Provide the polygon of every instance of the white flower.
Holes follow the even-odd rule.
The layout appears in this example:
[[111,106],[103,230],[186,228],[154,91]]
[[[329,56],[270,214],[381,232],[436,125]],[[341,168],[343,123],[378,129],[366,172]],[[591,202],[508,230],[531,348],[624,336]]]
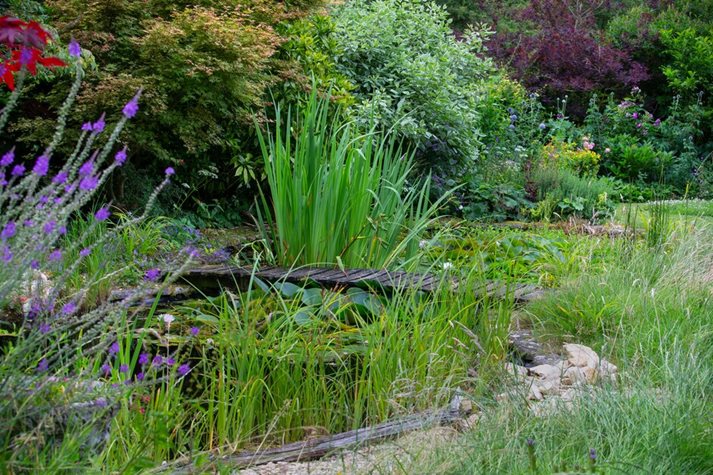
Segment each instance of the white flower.
[[170,325],[175,319],[175,317],[171,314],[166,313],[159,316],[159,318],[168,326],[166,327],[170,327]]
[[444,262],[442,266],[443,270],[447,270],[446,271],[453,268],[454,267],[453,263],[449,262]]
[[420,249],[424,249],[424,248],[428,247],[429,243],[427,240],[421,240],[419,243],[419,247]]

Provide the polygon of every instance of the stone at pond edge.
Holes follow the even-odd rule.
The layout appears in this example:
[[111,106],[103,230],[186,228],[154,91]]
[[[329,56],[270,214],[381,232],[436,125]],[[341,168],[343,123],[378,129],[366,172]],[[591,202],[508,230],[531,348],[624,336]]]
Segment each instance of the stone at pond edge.
[[596,369],[599,365],[600,358],[592,349],[586,346],[577,344],[565,344],[564,348],[567,354],[567,360],[571,365],[579,367],[588,367]]

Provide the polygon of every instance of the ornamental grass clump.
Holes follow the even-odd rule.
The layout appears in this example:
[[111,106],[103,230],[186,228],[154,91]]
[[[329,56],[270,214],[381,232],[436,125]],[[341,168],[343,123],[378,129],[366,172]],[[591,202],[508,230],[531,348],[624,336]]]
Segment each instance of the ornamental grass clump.
[[[119,233],[142,220],[145,215],[123,221],[92,242],[89,247],[81,247],[97,226],[102,225],[112,216],[109,205],[100,206],[89,219],[91,223],[74,242],[64,238],[71,221],[78,216],[110,174],[127,160],[127,149],[114,150],[123,126],[138,113],[141,90],[127,102],[117,123],[110,128],[104,114],[95,121],[85,123],[71,155],[62,161],[54,153],[62,140],[69,113],[82,83],[81,48],[73,40],[68,49],[76,78],[59,112],[56,130],[49,146],[30,162],[21,159],[14,148],[0,152],[0,428],[0,473],[30,470],[54,472],[64,465],[87,460],[85,449],[99,449],[106,442],[110,415],[134,387],[156,384],[190,372],[189,363],[175,361],[181,356],[168,348],[161,353],[178,364],[145,365],[143,337],[135,337],[138,316],[147,313],[142,303],[172,281],[175,274],[166,270],[154,274],[118,301],[99,303],[85,299],[92,279],[78,287],[67,284],[85,259],[102,254]],[[13,91],[0,114],[0,135],[19,100],[26,73],[35,74],[38,66],[64,67],[62,60],[44,57],[44,48],[52,37],[38,25],[2,16],[0,23],[1,52],[0,71],[3,80]],[[147,211],[163,187],[170,182],[171,168],[146,204]],[[151,282],[165,275],[162,286]],[[155,307],[148,313],[147,322],[151,321]]]
[[413,153],[402,150],[394,135],[373,130],[362,133],[351,123],[330,114],[329,98],[320,99],[313,92],[303,109],[288,110],[286,118],[280,107],[276,107],[275,125],[271,133],[259,135],[271,197],[271,207],[266,196],[262,195],[262,212],[259,217],[265,239],[272,244],[274,254],[281,265],[339,264],[349,267],[383,268],[406,262],[417,254],[420,236],[436,216],[438,208],[447,195],[432,205],[429,201],[429,178],[420,187],[408,182],[413,166]]

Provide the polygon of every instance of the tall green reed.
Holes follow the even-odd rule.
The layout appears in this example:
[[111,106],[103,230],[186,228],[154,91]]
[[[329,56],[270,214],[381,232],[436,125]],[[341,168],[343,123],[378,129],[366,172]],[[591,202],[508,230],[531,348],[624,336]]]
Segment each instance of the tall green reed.
[[288,110],[286,116],[279,105],[275,109],[275,126],[271,132],[259,135],[270,192],[271,207],[267,196],[262,194],[262,209],[259,218],[265,239],[272,242],[277,259],[282,265],[321,264],[342,264],[349,267],[387,267],[395,265],[399,259],[409,260],[417,253],[419,237],[435,218],[439,205],[445,197],[433,204],[429,203],[430,181],[428,177],[419,187],[408,180],[413,167],[413,153],[404,151],[393,135],[372,130],[363,133],[331,111],[328,98],[319,99],[315,91],[302,109]]

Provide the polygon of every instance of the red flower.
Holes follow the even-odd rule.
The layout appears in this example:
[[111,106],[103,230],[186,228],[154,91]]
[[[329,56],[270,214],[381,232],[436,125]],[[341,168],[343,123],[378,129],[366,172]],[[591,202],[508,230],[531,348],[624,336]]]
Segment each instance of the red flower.
[[34,21],[26,22],[13,17],[3,16],[0,19],[0,45],[4,45],[9,51],[9,57],[0,63],[0,84],[5,82],[10,90],[14,90],[15,86],[14,75],[24,67],[33,75],[37,74],[37,64],[48,68],[66,66],[64,62],[56,57],[43,57],[42,53],[50,37],[49,33],[38,23]]

